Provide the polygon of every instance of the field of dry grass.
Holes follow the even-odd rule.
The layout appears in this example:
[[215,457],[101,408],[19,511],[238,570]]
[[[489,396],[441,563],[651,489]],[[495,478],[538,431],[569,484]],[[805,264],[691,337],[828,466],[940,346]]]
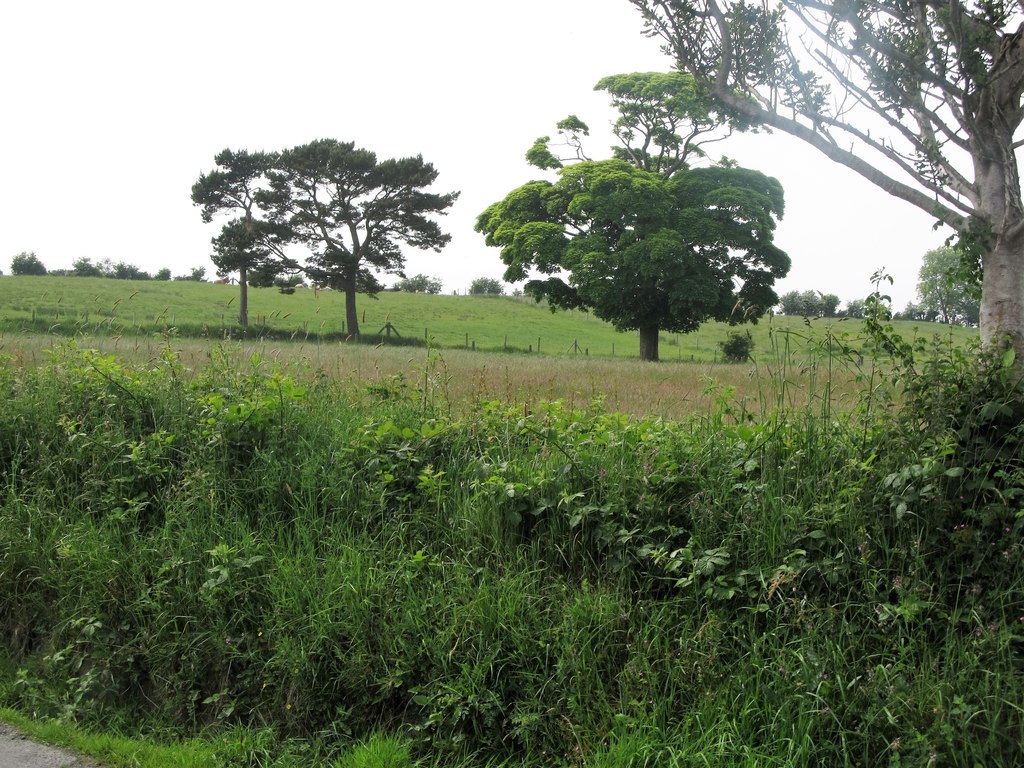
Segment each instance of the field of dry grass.
[[[411,391],[458,412],[488,400],[529,407],[539,402],[558,400],[579,407],[601,399],[607,409],[633,415],[676,419],[709,412],[724,399],[731,400],[738,417],[745,410],[756,414],[780,405],[799,409],[812,402],[822,409],[851,408],[871,371],[845,359],[781,352],[772,363],[736,364],[668,361],[654,364],[622,359],[509,354],[399,347],[376,347],[339,342],[311,343],[278,341],[226,342],[180,338],[83,336],[75,343],[124,360],[147,363],[171,348],[189,370],[199,370],[216,358],[230,360],[233,367],[275,366],[300,379],[319,375],[375,393],[388,389]],[[41,334],[8,334],[0,337],[0,352],[13,367],[33,367],[49,359],[48,349],[64,340]]]

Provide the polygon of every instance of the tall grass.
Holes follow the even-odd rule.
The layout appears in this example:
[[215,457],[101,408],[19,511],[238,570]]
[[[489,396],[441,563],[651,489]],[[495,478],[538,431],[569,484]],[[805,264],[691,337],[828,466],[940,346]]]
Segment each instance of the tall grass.
[[[758,410],[777,406],[802,407],[810,395],[820,401],[824,388],[816,385],[829,373],[822,370],[816,342],[809,350],[806,341],[781,330],[775,334],[790,346],[784,368],[772,364],[664,363],[657,365],[622,359],[481,354],[457,349],[378,347],[342,343],[278,342],[265,340],[218,342],[169,336],[134,337],[82,336],[75,341],[81,346],[135,365],[150,366],[168,350],[174,353],[189,378],[213,364],[244,368],[255,358],[297,377],[321,376],[354,393],[426,398],[460,412],[484,400],[531,407],[542,402],[559,400],[572,407],[584,407],[599,398],[608,410],[634,415],[678,419],[716,409],[724,390],[734,405]],[[14,366],[32,368],[48,363],[52,346],[60,340],[48,335],[17,334],[0,337],[0,354],[9,355]],[[829,396],[835,407],[848,410],[856,404],[861,390],[859,379],[876,364],[868,361],[861,371],[854,366],[831,372]]]
[[[227,765],[293,764],[467,766],[1016,765],[1024,726],[1022,528],[1024,402],[1011,359],[977,370],[974,359],[936,354],[904,392],[895,391],[830,340],[815,364],[779,357],[771,363],[778,385],[739,398],[726,386],[709,387],[710,408],[684,420],[625,416],[595,402],[453,401],[441,359],[429,361],[420,380],[385,378],[352,387],[312,368],[288,370],[268,358],[214,354],[193,371],[169,348],[142,364],[65,345],[39,366],[0,368],[0,482],[0,627],[10,671],[0,677],[0,704],[107,729],[251,735],[220,750]],[[866,396],[848,408],[840,393],[859,380]]]

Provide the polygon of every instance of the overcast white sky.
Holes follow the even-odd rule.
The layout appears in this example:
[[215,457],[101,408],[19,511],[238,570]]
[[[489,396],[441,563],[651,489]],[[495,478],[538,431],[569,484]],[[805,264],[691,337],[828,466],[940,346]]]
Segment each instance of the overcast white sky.
[[[502,277],[501,259],[472,228],[481,210],[539,173],[525,163],[524,153],[537,136],[554,133],[554,122],[573,112],[592,126],[591,156],[606,156],[612,112],[593,86],[603,75],[672,68],[656,41],[642,37],[640,16],[626,0],[519,0],[513,4],[471,0],[289,0],[215,0],[174,2],[33,0],[0,5],[0,142],[3,152],[0,192],[0,269],[7,273],[12,255],[33,250],[49,268],[69,267],[79,257],[129,262],[151,272],[167,266],[177,275],[203,265],[212,276],[208,243],[222,224],[203,224],[190,199],[190,187],[220,149],[283,149],[323,137],[355,142],[385,157],[421,154],[441,171],[436,191],[461,190],[461,197],[442,224],[454,237],[443,253],[409,251],[406,271],[440,277],[447,291],[463,290],[475,276]],[[721,153],[780,179],[786,192],[786,213],[775,242],[792,256],[793,269],[777,291],[816,289],[850,300],[869,293],[871,273],[884,266],[896,281],[890,291],[898,309],[913,298],[922,255],[946,238],[926,214],[889,196],[786,136],[738,137],[719,145]]]

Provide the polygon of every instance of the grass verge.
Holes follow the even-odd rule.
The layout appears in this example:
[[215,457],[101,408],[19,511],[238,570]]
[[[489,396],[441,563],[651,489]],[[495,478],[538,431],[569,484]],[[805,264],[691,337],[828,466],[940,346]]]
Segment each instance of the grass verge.
[[596,402],[511,404],[491,399],[456,409],[442,386],[345,386],[312,370],[303,377],[265,360],[212,355],[203,368],[190,370],[169,347],[142,365],[68,345],[35,368],[0,368],[0,547],[0,624],[8,663],[0,679],[0,702],[22,712],[120,732],[207,739],[224,765],[374,765],[402,759],[420,766],[1015,765],[1024,726],[1022,520],[1024,482],[1024,399],[1013,358],[986,360],[934,349],[898,394],[871,372],[852,408],[833,408],[835,374],[819,365],[799,408],[790,408],[786,383],[751,409],[720,388],[709,411],[683,420],[624,416]]

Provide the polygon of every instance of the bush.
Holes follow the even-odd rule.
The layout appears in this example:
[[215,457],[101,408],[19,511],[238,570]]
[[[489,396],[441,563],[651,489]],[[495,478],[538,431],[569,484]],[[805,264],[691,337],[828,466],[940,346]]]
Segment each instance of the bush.
[[824,294],[817,291],[809,290],[804,292],[791,291],[780,297],[779,302],[781,314],[789,316],[824,317],[835,317],[840,300],[835,294]]
[[123,262],[118,262],[113,267],[111,278],[123,280],[148,280],[152,278],[147,272],[143,271],[134,265]]
[[425,293],[434,295],[440,293],[442,286],[442,281],[437,278],[428,276],[424,274],[418,274],[412,277],[399,280],[395,285],[395,289],[401,291],[419,293]]
[[143,367],[67,346],[30,371],[0,363],[0,552],[0,652],[0,704],[102,726],[192,734],[249,725],[253,741],[229,763],[246,766],[290,744],[309,743],[322,765],[446,765],[754,765],[793,765],[1018,765],[1024,686],[1020,676],[1024,570],[1024,396],[1012,353],[982,361],[930,352],[917,380],[874,409],[887,390],[873,385],[854,415],[779,410],[740,416],[728,391],[710,412],[684,425],[550,403],[532,409],[489,402],[454,420],[399,383],[359,389],[312,375],[298,382],[255,356],[241,365],[212,349],[207,369],[188,372],[169,350]]
[[12,275],[47,275],[47,269],[39,259],[34,252],[21,252],[12,258],[11,265],[11,271]]
[[104,273],[100,266],[93,264],[88,257],[81,257],[73,262],[71,275],[81,277],[105,277]]
[[945,349],[937,342],[919,371],[905,382],[905,407],[895,417],[888,453],[899,458],[882,483],[897,520],[915,518],[923,522],[922,550],[936,571],[954,573],[966,584],[997,584],[1006,591],[1017,589],[1006,561],[1021,556],[1020,533],[1024,525],[1019,505],[1024,496],[1024,390],[1014,353],[970,355]]
[[848,302],[843,314],[847,317],[861,319],[864,317],[865,309],[865,304],[864,300],[856,299]]
[[248,270],[246,280],[249,286],[260,288],[277,287],[281,293],[294,293],[295,288],[305,285],[304,276],[299,273],[290,274],[271,263]]
[[502,282],[496,279],[484,277],[480,277],[472,281],[469,290],[470,295],[504,295],[504,286]]
[[197,267],[192,269],[189,275],[176,276],[172,279],[176,281],[190,281],[201,282],[205,281],[205,277],[206,271],[204,267]]
[[719,343],[725,361],[732,363],[741,363],[751,359],[754,346],[754,342],[749,331],[743,332],[735,331],[731,331],[728,335],[726,340]]
[[305,284],[302,274],[292,274],[294,275],[280,276],[275,279],[273,284],[277,287],[280,293],[288,295],[294,294],[297,287],[303,287]]

